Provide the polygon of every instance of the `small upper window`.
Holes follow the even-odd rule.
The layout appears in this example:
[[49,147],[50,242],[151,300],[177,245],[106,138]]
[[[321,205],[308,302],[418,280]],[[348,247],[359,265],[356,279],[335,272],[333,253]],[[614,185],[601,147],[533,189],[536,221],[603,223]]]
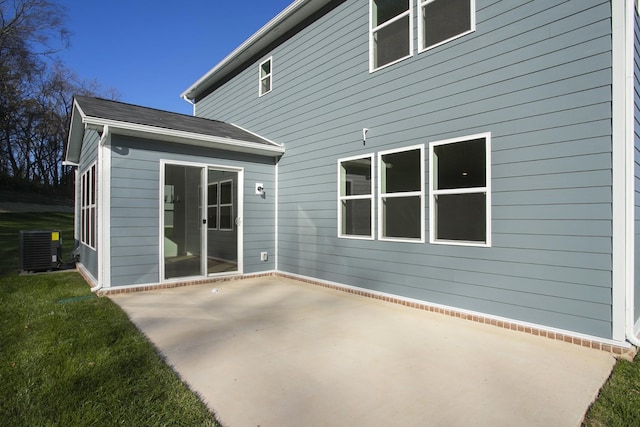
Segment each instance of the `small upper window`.
[[419,0],[419,29],[420,51],[432,48],[451,40],[469,33],[475,30],[475,0]]
[[413,13],[412,0],[370,0],[370,72],[399,61],[412,55],[413,47]]
[[384,240],[424,242],[424,213],[425,209],[424,192],[424,146],[420,145],[396,150],[391,150],[379,153],[378,158],[379,195],[378,238]]
[[431,243],[444,243],[464,245],[491,246],[491,197],[490,184],[491,180],[490,167],[490,134],[482,134],[468,137],[430,143],[430,239]]
[[268,59],[261,63],[259,67],[259,96],[262,96],[268,93],[272,90],[272,58],[268,58]]

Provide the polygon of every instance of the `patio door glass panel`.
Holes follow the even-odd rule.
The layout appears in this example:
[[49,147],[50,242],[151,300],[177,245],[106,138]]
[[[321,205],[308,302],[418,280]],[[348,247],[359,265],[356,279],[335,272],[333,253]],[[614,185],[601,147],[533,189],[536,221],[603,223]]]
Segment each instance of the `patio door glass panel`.
[[207,172],[207,271],[209,275],[222,273],[237,272],[238,268],[238,172],[209,168]]
[[164,189],[164,273],[166,279],[195,276],[200,276],[204,274],[203,249],[203,218],[202,189],[203,167],[165,164]]

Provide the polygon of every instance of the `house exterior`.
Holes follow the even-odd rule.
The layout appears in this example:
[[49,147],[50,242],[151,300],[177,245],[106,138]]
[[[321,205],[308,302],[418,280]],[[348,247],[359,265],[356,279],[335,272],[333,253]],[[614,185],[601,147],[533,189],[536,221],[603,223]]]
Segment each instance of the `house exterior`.
[[181,96],[194,105],[194,118],[88,98],[76,98],[67,161],[78,165],[77,237],[83,242],[79,267],[96,287],[106,292],[257,274],[280,274],[346,290],[598,347],[629,348],[640,331],[640,282],[638,278],[638,222],[640,218],[639,21],[636,2],[625,0],[586,0],[519,2],[484,0],[297,0],[184,92]]

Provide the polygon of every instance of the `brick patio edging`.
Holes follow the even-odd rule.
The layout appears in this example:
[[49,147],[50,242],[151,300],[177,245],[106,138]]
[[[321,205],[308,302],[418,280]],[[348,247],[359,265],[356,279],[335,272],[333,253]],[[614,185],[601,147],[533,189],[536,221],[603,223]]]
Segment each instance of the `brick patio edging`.
[[451,309],[434,306],[427,303],[406,300],[387,295],[383,295],[360,288],[347,287],[279,272],[268,272],[259,274],[228,276],[180,282],[175,282],[147,285],[137,287],[102,289],[97,291],[97,296],[104,296],[128,293],[214,283],[265,277],[281,277],[304,283],[374,299],[439,314],[524,333],[564,342],[610,353],[615,357],[630,360],[634,358],[638,350],[635,346],[626,347],[609,344],[586,338],[582,338],[548,330],[490,318],[480,315],[465,313]]

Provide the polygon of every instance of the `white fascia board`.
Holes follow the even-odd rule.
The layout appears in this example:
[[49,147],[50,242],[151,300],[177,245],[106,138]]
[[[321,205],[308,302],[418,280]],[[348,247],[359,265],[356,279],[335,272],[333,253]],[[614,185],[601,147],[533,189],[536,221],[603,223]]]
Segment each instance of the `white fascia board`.
[[[209,85],[211,85],[231,71],[243,61],[247,59],[288,31],[330,2],[330,0],[296,0],[232,52],[213,68],[194,83],[179,96],[186,100],[196,98],[199,92]],[[240,63],[236,63],[239,59]]]
[[[82,143],[84,131],[83,125],[83,121],[85,117],[85,114],[74,99],[72,110],[70,131],[68,137],[67,144],[65,152],[64,161],[70,164],[79,164],[79,159],[80,147]],[[72,158],[69,156],[75,156]]]
[[106,119],[89,117],[85,117],[84,120],[85,125],[93,129],[100,130],[105,126],[109,126],[111,133],[116,134],[137,137],[148,138],[152,136],[157,140],[213,148],[217,148],[223,150],[246,153],[277,156],[283,154],[286,150],[281,146],[273,146],[227,138],[151,126]]

